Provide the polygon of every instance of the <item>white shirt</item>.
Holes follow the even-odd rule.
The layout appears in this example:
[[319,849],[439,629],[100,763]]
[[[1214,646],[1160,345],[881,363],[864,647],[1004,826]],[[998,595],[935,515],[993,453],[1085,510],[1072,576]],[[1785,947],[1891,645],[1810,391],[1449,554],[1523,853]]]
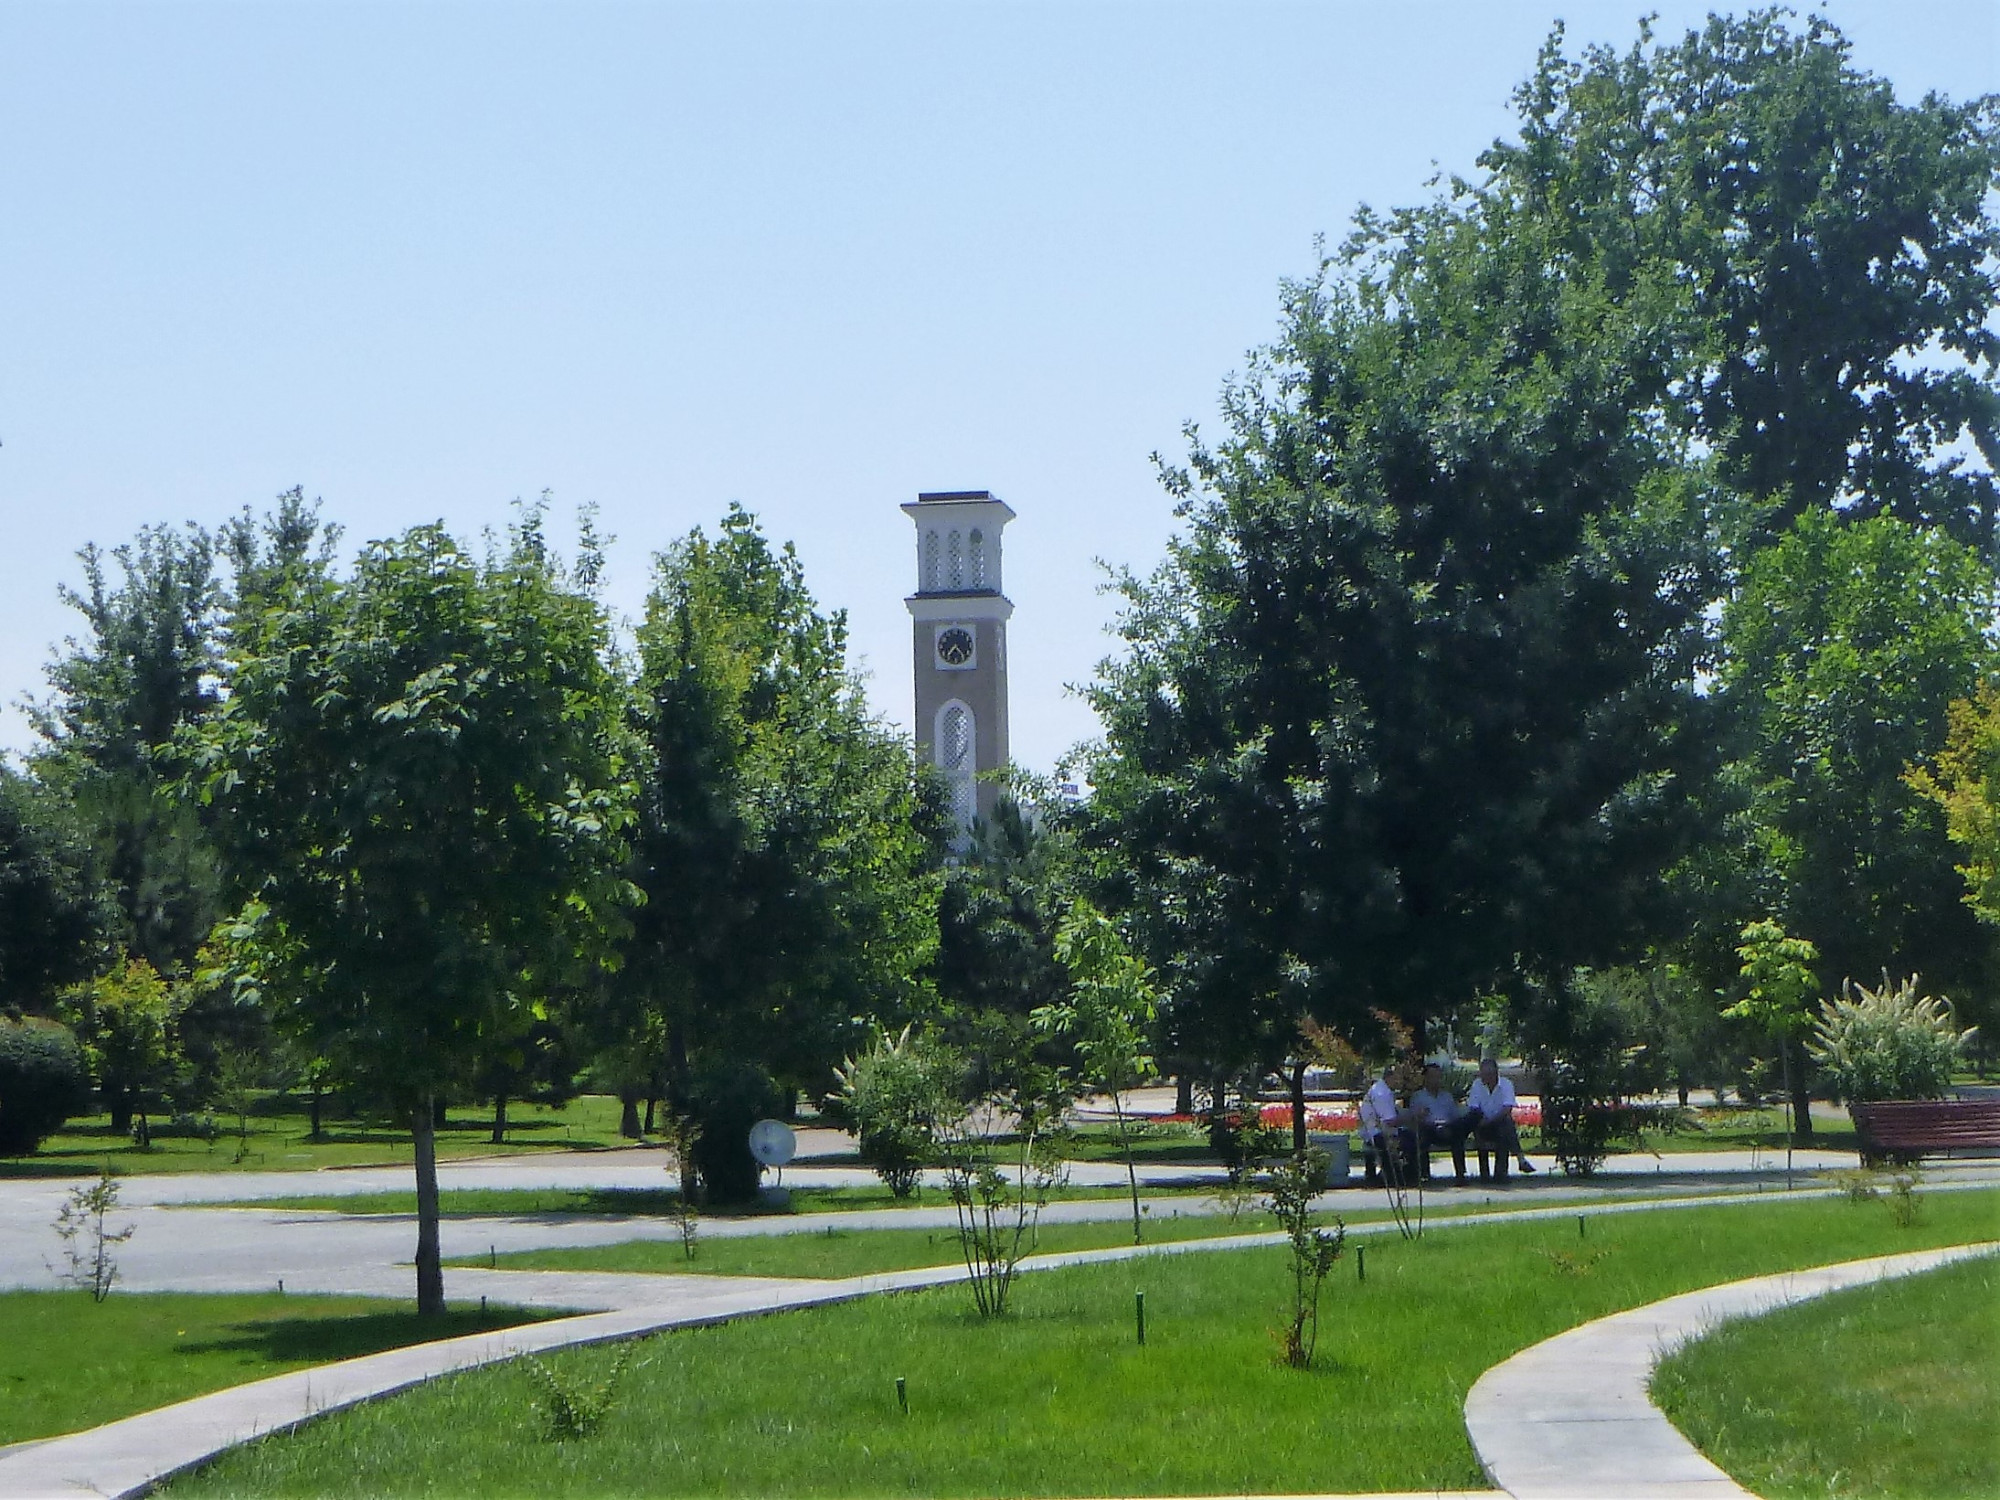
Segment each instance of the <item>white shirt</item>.
[[1459,1107],[1454,1097],[1448,1089],[1441,1088],[1435,1092],[1420,1090],[1412,1095],[1409,1108],[1420,1117],[1435,1125],[1451,1123],[1459,1116]]
[[1503,1075],[1489,1091],[1482,1077],[1474,1081],[1469,1091],[1467,1102],[1468,1109],[1478,1112],[1487,1120],[1496,1120],[1504,1116],[1517,1102],[1513,1083]]
[[1386,1081],[1378,1078],[1366,1092],[1359,1109],[1359,1122],[1364,1136],[1382,1135],[1389,1128],[1386,1122],[1392,1121],[1399,1112],[1394,1093]]

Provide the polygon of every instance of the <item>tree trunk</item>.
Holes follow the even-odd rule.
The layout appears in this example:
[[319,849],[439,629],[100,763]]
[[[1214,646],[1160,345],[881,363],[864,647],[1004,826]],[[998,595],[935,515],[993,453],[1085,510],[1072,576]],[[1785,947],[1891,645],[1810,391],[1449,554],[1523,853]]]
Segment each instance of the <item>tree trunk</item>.
[[1193,1080],[1190,1074],[1183,1072],[1176,1076],[1175,1113],[1180,1116],[1191,1116],[1193,1112]]
[[441,1096],[434,1096],[429,1106],[431,1112],[430,1117],[433,1130],[443,1130],[448,1126],[446,1100]]
[[620,1135],[630,1139],[640,1138],[641,1132],[637,1093],[626,1091],[620,1093],[621,1110]]
[[507,1126],[507,1111],[508,1097],[503,1093],[496,1095],[494,1102],[494,1119],[490,1139],[492,1144],[504,1144]]
[[1293,1154],[1300,1157],[1307,1148],[1307,1126],[1305,1100],[1305,1062],[1299,1061],[1293,1065],[1290,1078],[1290,1091],[1292,1110]]
[[1126,1119],[1122,1107],[1122,1097],[1119,1090],[1111,1090],[1121,1148],[1127,1169],[1133,1214],[1133,1243],[1137,1246],[1142,1240],[1141,1205],[1136,1180],[1136,1171]]
[[655,1112],[656,1100],[649,1095],[645,1101],[644,1119],[642,1129],[642,1135],[651,1136],[655,1130]]
[[322,1139],[322,1093],[318,1086],[314,1086],[309,1097],[309,1124],[310,1128],[309,1139],[316,1141]]
[[110,1116],[111,1127],[116,1132],[122,1134],[129,1133],[132,1125],[133,1109],[129,1093],[123,1089],[109,1092],[106,1100]]
[[1789,1074],[1794,1136],[1799,1143],[1810,1144],[1814,1138],[1810,1110],[1810,1095],[1806,1069],[1801,1063],[1794,1065],[1792,1050],[1795,1044],[1794,1039],[1786,1038],[1780,1042],[1785,1051]]
[[413,1113],[413,1125],[418,1231],[415,1259],[419,1316],[441,1316],[445,1311],[439,1233],[439,1206],[434,1118],[431,1100],[427,1097]]

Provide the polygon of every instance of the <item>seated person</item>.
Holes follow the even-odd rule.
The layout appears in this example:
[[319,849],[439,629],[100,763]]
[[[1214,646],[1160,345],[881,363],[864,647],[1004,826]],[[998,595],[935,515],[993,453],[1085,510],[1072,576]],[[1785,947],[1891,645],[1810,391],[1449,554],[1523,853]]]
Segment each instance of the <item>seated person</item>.
[[[1473,1133],[1483,1147],[1491,1147],[1495,1155],[1494,1181],[1507,1181],[1510,1156],[1517,1159],[1523,1174],[1532,1174],[1536,1170],[1521,1148],[1513,1114],[1517,1100],[1512,1082],[1499,1076],[1497,1059],[1489,1057],[1481,1060],[1479,1076],[1472,1085],[1467,1098],[1468,1113],[1473,1117]],[[1481,1173],[1482,1181],[1488,1176],[1484,1152],[1482,1150]]]
[[1430,1153],[1434,1145],[1445,1145],[1451,1150],[1456,1183],[1463,1184],[1467,1179],[1465,1140],[1473,1128],[1477,1116],[1462,1109],[1455,1097],[1444,1085],[1441,1066],[1433,1062],[1424,1067],[1422,1086],[1409,1100],[1409,1111],[1414,1118],[1417,1141],[1417,1159],[1421,1176],[1427,1181],[1431,1179]]
[[[1392,1082],[1397,1066],[1393,1061],[1384,1066],[1380,1077],[1370,1085],[1358,1109],[1360,1130],[1364,1146],[1374,1152],[1366,1180],[1373,1182],[1373,1163],[1381,1163],[1392,1184],[1411,1181],[1416,1163],[1417,1142],[1413,1115],[1398,1106]],[[1395,1155],[1391,1154],[1392,1132]]]

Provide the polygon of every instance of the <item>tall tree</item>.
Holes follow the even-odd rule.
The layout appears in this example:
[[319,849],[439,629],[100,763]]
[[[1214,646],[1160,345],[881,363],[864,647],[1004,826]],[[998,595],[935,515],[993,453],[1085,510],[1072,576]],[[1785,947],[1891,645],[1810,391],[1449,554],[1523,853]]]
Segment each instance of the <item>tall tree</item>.
[[1553,265],[1577,264],[1619,296],[1665,274],[1689,292],[1693,316],[1660,412],[1715,448],[1720,476],[1742,494],[1770,504],[1766,537],[1808,511],[1833,507],[1858,518],[1881,513],[1944,529],[1996,560],[1994,467],[2000,464],[2000,334],[1990,316],[2000,296],[2000,225],[1991,208],[2000,178],[2000,99],[1898,101],[1888,81],[1854,68],[1846,38],[1821,18],[1794,32],[1777,9],[1711,19],[1673,44],[1654,44],[1648,32],[1625,54],[1600,46],[1568,58],[1559,27],[1516,97],[1521,136],[1486,153],[1487,191],[1506,195],[1544,220],[1554,241]]
[[87,975],[101,959],[114,921],[83,831],[57,794],[0,763],[0,1010],[48,1012],[56,990]]
[[1056,934],[1075,886],[1066,833],[1057,827],[1052,800],[1038,787],[1019,783],[996,801],[994,815],[975,824],[969,843],[945,869],[939,907],[940,938],[933,970],[938,997],[948,1009],[964,1013],[997,1012],[1024,1018],[1037,1008],[1058,1003],[1068,990],[1069,978],[1055,951]]
[[1949,704],[1947,740],[1935,757],[1935,765],[1915,768],[1907,779],[1910,785],[1944,812],[1948,834],[1964,861],[1957,867],[1967,886],[1963,900],[1981,921],[2000,928],[2000,681],[1980,682],[1974,695]]
[[1784,540],[1753,558],[1723,620],[1728,653],[1720,678],[1722,700],[1737,717],[1752,794],[1757,861],[1768,871],[1773,913],[1786,929],[1816,946],[1827,983],[1919,970],[1943,989],[1955,989],[1979,977],[1987,942],[1963,902],[1944,815],[1903,778],[1907,767],[1933,757],[1946,743],[1950,703],[1969,696],[1997,659],[1988,631],[1996,604],[1995,573],[1966,546],[1886,516],[1851,522],[1818,512],[1801,517]]
[[856,1018],[905,1016],[936,941],[937,862],[908,748],[873,719],[847,666],[845,617],[818,612],[793,549],[772,550],[749,513],[732,506],[714,537],[696,530],[660,556],[639,641],[638,724],[649,751],[640,808],[636,882],[646,893],[625,975],[665,1024],[676,1089],[686,1089],[690,1054],[703,1048],[753,1060],[794,1085],[824,1087],[836,1063],[863,1040]]
[[60,790],[86,828],[120,911],[120,945],[166,974],[187,968],[217,915],[218,869],[199,815],[179,793],[171,750],[176,736],[214,711],[220,679],[223,600],[212,537],[198,526],[145,528],[134,542],[104,553],[93,545],[82,550],[84,588],[62,590],[63,598],[82,614],[87,633],[71,641],[47,669],[53,695],[32,712],[46,747],[32,760],[36,776]]
[[1086,823],[1092,842],[1123,851],[1128,918],[1162,977],[1163,1049],[1234,1066],[1283,1056],[1305,1014],[1366,1035],[1376,1008],[1421,1023],[1528,975],[1615,961],[1640,937],[1657,873],[1686,843],[1690,795],[1711,755],[1695,678],[1707,646],[1701,612],[1716,590],[1701,493],[1647,415],[1677,309],[1670,290],[1649,285],[1617,298],[1574,266],[1557,275],[1538,221],[1500,198],[1402,216],[1356,269],[1288,289],[1283,335],[1225,395],[1226,438],[1169,475],[1186,529],[1153,579],[1125,579],[1127,656],[1109,664],[1091,696],[1107,728]]
[[231,696],[211,721],[208,789],[218,808],[234,896],[243,904],[232,932],[279,1023],[408,1110],[416,1140],[418,1307],[427,1314],[443,1310],[432,1101],[525,1037],[553,1003],[605,958],[630,890],[619,876],[632,787],[603,610],[567,577],[542,540],[540,509],[531,507],[500,555],[477,561],[433,525],[367,547],[347,581],[298,557],[235,635]]

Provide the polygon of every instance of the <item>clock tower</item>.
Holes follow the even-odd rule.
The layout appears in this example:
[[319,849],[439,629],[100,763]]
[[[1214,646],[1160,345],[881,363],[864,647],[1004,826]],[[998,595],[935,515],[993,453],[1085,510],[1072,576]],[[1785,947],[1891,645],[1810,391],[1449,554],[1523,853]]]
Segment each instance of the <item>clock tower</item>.
[[926,492],[900,508],[914,521],[917,535],[917,590],[905,600],[913,621],[916,735],[920,753],[939,769],[950,789],[953,812],[963,830],[992,813],[998,789],[976,778],[1009,762],[1006,625],[1014,607],[1002,592],[1001,533],[1015,513],[989,491]]

